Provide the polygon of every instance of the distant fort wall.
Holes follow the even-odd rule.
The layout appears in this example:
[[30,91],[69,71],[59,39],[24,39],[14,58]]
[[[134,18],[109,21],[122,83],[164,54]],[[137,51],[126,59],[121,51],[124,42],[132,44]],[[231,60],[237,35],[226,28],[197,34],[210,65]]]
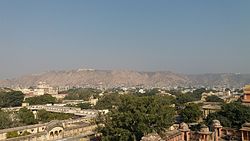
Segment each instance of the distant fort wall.
[[[73,114],[79,116],[91,117],[95,117],[98,113],[100,111],[96,110],[91,110],[85,109],[87,110],[81,110],[81,108],[69,107],[60,106],[48,105],[31,105],[29,106],[24,106],[27,108],[33,111],[40,110],[44,109],[44,110],[52,112],[63,113],[68,113]],[[20,111],[18,110],[24,107],[12,107],[10,108],[2,108],[2,110],[7,111]]]

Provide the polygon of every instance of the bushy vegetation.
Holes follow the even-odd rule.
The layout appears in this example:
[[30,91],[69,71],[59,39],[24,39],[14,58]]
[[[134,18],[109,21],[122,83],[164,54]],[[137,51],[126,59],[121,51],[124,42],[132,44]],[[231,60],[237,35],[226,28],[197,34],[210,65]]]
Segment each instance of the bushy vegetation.
[[3,92],[0,92],[0,107],[8,107],[21,106],[22,103],[24,98],[24,94],[23,93],[19,91],[15,91],[5,92],[1,91]]
[[181,110],[180,115],[182,119],[182,121],[188,123],[197,122],[202,116],[202,111],[200,109],[199,105],[195,104],[191,103],[193,104],[190,104],[186,105],[184,109]]
[[121,101],[120,97],[122,97],[118,94],[113,94],[113,93],[111,94],[107,94],[100,98],[95,106],[95,109],[100,109],[98,110],[107,109],[112,109],[113,107],[117,107],[120,103],[121,105]]
[[208,96],[206,99],[207,102],[224,102],[224,100],[215,95],[210,95],[212,96]]
[[135,94],[135,95],[140,96],[153,96],[159,94],[159,89],[158,88],[155,88],[151,89],[145,90],[145,93],[139,93],[138,90]]
[[[37,118],[36,120],[32,111],[26,108],[22,108],[17,112],[11,113],[0,110],[0,129],[4,129],[9,128],[16,127],[20,126],[37,124],[39,122],[44,122],[42,123],[48,122],[52,120],[64,120],[69,119],[74,117],[74,115],[73,114],[57,113],[49,112],[45,110],[39,110],[37,114]],[[11,136],[14,134],[10,133],[10,137]]]
[[81,103],[76,105],[78,106],[78,107],[82,109],[91,109],[92,108],[90,103]]
[[21,134],[17,134],[19,133],[16,131],[10,131],[12,132],[8,132],[6,136],[8,138],[13,138],[17,137],[30,135],[32,133],[27,132],[29,131],[25,131]]
[[9,113],[5,112],[1,110],[0,111],[0,129],[10,128],[12,124],[12,123]]
[[69,104],[67,104],[66,107],[75,107],[83,109],[91,109],[92,107],[90,103],[80,103],[75,105]]
[[220,121],[222,125],[222,126],[226,127],[237,128],[237,129],[241,128],[242,124],[243,124],[246,122],[250,122],[250,107],[242,105],[242,104],[238,102],[234,102],[234,103],[225,104],[223,105],[221,110],[217,112],[209,114],[206,120],[206,123],[211,126],[212,120],[216,119]]
[[30,110],[26,108],[22,108],[17,112],[5,112],[0,110],[0,129],[4,129],[9,128],[20,126],[27,125],[36,124],[37,122],[37,120],[35,120],[34,116],[31,110]]
[[119,97],[121,101],[116,103],[116,108],[108,107],[113,109],[108,114],[103,117],[100,116],[97,120],[97,123],[101,123],[106,126],[99,126],[99,130],[103,135],[103,140],[112,141],[120,140],[124,141],[137,140],[139,141],[143,135],[148,133],[155,132],[159,133],[173,124],[174,120],[175,110],[170,105],[172,104],[168,97],[160,96],[143,96],[125,95]]
[[204,88],[199,88],[201,89],[197,89],[192,92],[189,92],[184,94],[179,91],[173,91],[175,90],[170,91],[170,93],[175,95],[176,97],[176,104],[178,105],[182,105],[188,102],[197,101],[201,100],[202,94],[202,93],[206,92],[206,89]]
[[63,99],[70,100],[83,100],[88,101],[91,96],[95,97],[93,98],[98,97],[98,94],[102,92],[101,91],[97,89],[89,88],[78,88],[74,89],[71,89],[66,92],[67,93],[69,94]]
[[48,104],[52,104],[56,103],[56,98],[51,96],[50,94],[43,94],[45,95],[38,96],[27,98],[26,98],[25,102],[29,103],[31,105],[39,105]]
[[36,124],[37,122],[37,120],[36,120],[32,111],[26,108],[21,108],[18,113],[18,118],[21,120],[19,121],[25,124],[28,125]]
[[57,113],[49,112],[45,110],[39,110],[37,114],[38,120],[39,121],[44,122],[42,123],[48,122],[52,120],[64,120],[72,118],[74,115],[72,114],[61,113]]
[[17,131],[10,131],[12,132],[8,132],[6,135],[7,138],[11,138],[18,137],[19,136]]

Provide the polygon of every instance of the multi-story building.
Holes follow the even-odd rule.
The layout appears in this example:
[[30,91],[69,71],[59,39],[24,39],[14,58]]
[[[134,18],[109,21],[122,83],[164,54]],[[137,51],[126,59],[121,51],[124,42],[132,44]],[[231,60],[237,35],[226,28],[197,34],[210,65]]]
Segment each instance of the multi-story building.
[[36,89],[33,91],[38,93],[34,93],[38,95],[49,94],[58,94],[58,88],[50,86],[45,82],[39,82]]
[[250,85],[246,85],[243,89],[244,90],[244,94],[242,98],[242,103],[245,105],[250,105]]

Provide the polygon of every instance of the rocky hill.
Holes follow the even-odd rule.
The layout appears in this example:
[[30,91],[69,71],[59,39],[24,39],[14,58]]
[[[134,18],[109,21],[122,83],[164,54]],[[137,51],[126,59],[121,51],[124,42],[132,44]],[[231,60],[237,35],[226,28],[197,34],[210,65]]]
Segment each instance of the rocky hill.
[[250,84],[250,74],[235,74],[231,73],[213,74],[188,75],[175,73],[167,71],[163,72],[140,72],[136,71],[114,70],[88,70],[78,69],[80,70],[62,71],[51,71],[40,74],[34,75],[29,75],[23,76],[19,78],[8,80],[4,80],[0,81],[0,86],[9,86],[7,87],[16,86],[32,86],[36,85],[39,81],[44,81],[51,85],[56,86],[87,86],[91,87],[100,86],[106,87],[127,86],[134,86],[157,87],[180,86],[195,86],[199,85],[208,86],[222,86],[224,85],[237,87],[241,87],[246,84]]

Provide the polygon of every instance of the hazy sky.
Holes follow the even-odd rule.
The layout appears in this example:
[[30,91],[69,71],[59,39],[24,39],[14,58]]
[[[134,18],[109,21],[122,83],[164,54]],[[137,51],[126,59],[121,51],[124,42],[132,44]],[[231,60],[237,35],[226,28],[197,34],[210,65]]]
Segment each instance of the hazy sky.
[[68,1],[60,0],[0,0],[0,79],[9,78],[31,73],[42,72],[48,70],[58,70],[82,68],[107,69],[123,69],[148,71],[167,70],[183,73],[214,73],[221,72],[250,73],[250,0],[244,0],[135,0],[66,0]]

